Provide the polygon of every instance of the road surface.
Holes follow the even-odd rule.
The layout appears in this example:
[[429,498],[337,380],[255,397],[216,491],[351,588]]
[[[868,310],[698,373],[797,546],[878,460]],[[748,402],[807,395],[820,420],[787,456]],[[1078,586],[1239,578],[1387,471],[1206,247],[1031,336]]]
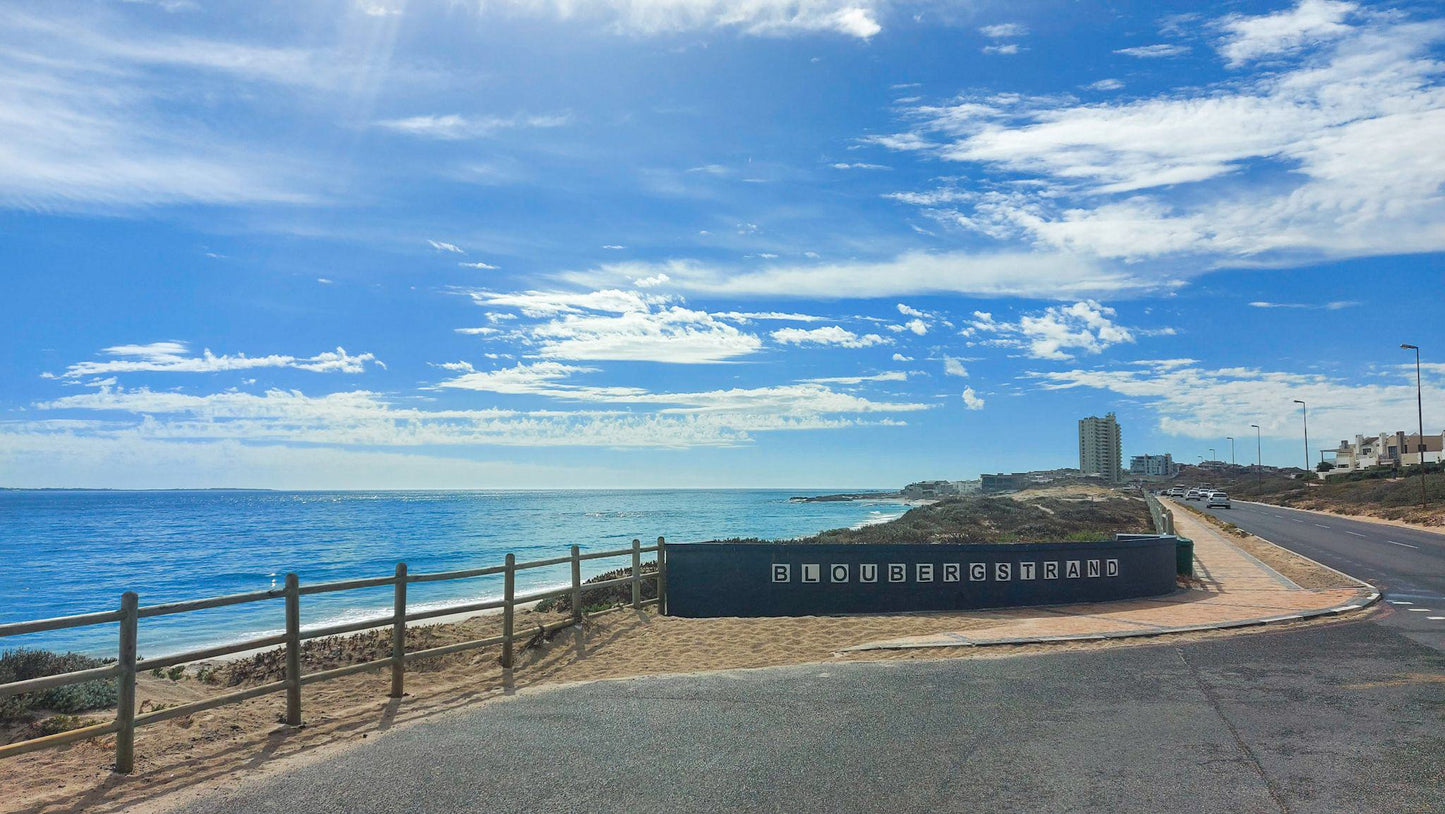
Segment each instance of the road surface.
[[785,812],[789,814],[991,812],[1140,814],[1278,812],[1301,814],[1440,812],[1445,809],[1445,745],[1441,725],[1445,656],[1371,622],[1343,621],[1333,625],[1212,640],[996,659],[846,663],[597,683],[526,694],[390,731],[353,749],[185,806],[187,814],[488,812]]
[[[1366,522],[1261,504],[1235,501],[1231,509],[1206,509],[1210,513],[1274,543],[1375,585],[1393,612],[1379,618],[1378,622],[1438,651],[1445,652],[1445,535],[1385,524]],[[1202,503],[1192,502],[1188,505],[1202,508]]]

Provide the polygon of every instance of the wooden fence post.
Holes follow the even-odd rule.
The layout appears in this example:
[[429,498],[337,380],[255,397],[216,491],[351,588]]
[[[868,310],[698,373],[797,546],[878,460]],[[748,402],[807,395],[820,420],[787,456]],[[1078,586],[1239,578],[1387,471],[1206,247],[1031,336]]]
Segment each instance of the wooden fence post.
[[286,654],[286,674],[287,688],[286,711],[286,724],[292,726],[301,726],[301,696],[299,578],[295,573],[288,573],[285,578]]
[[667,615],[667,563],[665,538],[659,535],[657,543],[657,552],[658,574],[657,580],[658,596],[658,615]]
[[641,563],[640,540],[635,538],[632,542],[632,562],[631,577],[632,608],[636,609],[640,607],[641,597]]
[[504,586],[503,624],[503,646],[501,664],[503,668],[510,669],[513,665],[514,607],[515,587],[515,554],[509,553],[505,557]]
[[407,567],[404,561],[396,564],[394,594],[394,618],[392,636],[392,680],[390,698],[402,698],[404,694],[404,685],[407,575]]
[[572,545],[570,550],[571,556],[571,565],[572,587],[571,600],[574,622],[580,623],[582,619],[581,588],[581,572],[580,549],[578,545]]
[[122,672],[118,679],[118,695],[116,753],[115,771],[122,774],[132,773],[134,766],[134,733],[138,622],[138,594],[129,591],[122,594],[118,657],[118,662]]

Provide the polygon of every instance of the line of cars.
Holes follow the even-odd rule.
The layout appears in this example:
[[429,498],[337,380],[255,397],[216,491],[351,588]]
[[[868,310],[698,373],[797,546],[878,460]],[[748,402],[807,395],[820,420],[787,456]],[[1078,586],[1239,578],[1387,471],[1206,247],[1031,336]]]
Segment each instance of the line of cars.
[[1178,486],[1165,490],[1161,494],[1165,496],[1201,501],[1205,504],[1206,508],[1232,508],[1231,502],[1227,493],[1214,489],[1207,485],[1196,487],[1188,487]]

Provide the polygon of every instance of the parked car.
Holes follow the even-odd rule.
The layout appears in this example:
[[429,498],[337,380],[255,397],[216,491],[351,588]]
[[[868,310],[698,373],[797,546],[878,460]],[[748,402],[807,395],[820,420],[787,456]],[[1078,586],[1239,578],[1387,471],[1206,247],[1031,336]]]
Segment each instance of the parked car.
[[1230,499],[1228,495],[1221,491],[1210,492],[1205,502],[1207,508],[1224,508],[1228,509],[1232,508]]

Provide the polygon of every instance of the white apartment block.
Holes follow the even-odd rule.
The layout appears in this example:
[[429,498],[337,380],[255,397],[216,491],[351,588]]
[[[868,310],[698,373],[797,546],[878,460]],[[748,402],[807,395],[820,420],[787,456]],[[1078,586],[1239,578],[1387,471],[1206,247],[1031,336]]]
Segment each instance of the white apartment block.
[[1103,419],[1093,416],[1078,421],[1079,452],[1079,468],[1084,475],[1095,474],[1110,482],[1119,482],[1122,478],[1121,430],[1114,413],[1110,411]]

